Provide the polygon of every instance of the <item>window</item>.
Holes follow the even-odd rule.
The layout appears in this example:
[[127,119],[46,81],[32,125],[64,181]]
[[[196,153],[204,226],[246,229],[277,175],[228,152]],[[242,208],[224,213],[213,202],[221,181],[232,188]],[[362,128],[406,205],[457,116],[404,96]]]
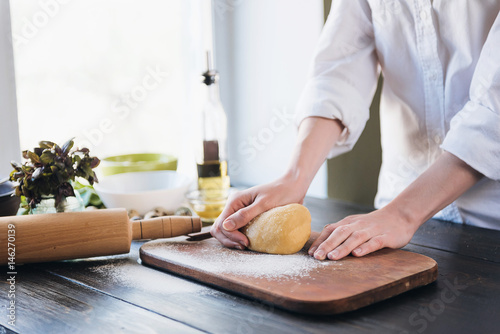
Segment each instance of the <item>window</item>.
[[[296,132],[291,116],[306,79],[308,67],[323,24],[323,0],[317,0],[81,0],[24,0],[10,2],[16,83],[20,145],[21,149],[31,148],[41,139],[63,142],[75,135],[78,146],[88,146],[98,157],[133,152],[165,152],[179,156],[179,171],[195,176],[196,170],[194,160],[195,130],[192,122],[205,99],[199,78],[205,67],[205,50],[212,48],[212,25],[214,26],[215,64],[221,75],[221,96],[228,118],[228,137],[230,173],[232,181],[238,185],[252,185],[272,180],[283,172],[292,150]],[[322,167],[308,194],[326,197],[326,168]],[[13,119],[10,128],[18,127]],[[2,2],[2,6],[8,8],[8,3]]]
[[93,153],[99,156],[139,152],[165,152],[180,156],[191,151],[190,121],[202,98],[199,88],[205,52],[211,43],[210,1],[204,0],[145,0],[87,0],[83,1],[42,0],[38,1],[12,1],[11,6],[20,138],[21,148],[31,148],[41,139],[63,142],[74,136],[78,145],[89,147]]

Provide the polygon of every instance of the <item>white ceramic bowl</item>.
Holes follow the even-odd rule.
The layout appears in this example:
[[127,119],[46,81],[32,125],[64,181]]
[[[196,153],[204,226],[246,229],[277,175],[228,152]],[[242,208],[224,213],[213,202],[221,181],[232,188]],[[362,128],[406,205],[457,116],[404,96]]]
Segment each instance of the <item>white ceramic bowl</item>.
[[127,210],[136,209],[141,216],[156,207],[160,206],[168,210],[175,210],[184,202],[184,195],[192,184],[193,180],[187,176],[174,171],[159,171],[137,172],[117,174],[104,177],[94,184],[94,188],[107,208],[126,208]]

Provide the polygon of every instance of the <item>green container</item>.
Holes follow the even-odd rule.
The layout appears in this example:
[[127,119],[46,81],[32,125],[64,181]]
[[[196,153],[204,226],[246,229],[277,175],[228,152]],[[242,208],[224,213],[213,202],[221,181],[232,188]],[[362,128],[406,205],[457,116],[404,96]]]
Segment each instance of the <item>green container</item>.
[[137,153],[135,154],[129,154],[106,157],[107,158],[102,159],[100,166],[101,174],[105,176],[123,173],[132,172],[152,171],[163,170],[176,170],[178,161],[177,158],[171,155],[159,153]]

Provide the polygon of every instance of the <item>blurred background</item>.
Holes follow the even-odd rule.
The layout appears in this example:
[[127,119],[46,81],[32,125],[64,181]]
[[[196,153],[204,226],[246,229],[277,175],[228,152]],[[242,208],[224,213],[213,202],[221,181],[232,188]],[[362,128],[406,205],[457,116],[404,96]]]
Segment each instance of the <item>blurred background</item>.
[[[194,152],[195,138],[193,121],[206,99],[200,77],[205,68],[205,50],[211,50],[220,75],[221,97],[228,119],[229,175],[234,186],[250,186],[270,181],[282,174],[286,167],[295,141],[296,129],[292,119],[296,102],[304,85],[319,35],[330,8],[329,0],[25,0],[21,1],[2,1],[0,8],[0,58],[0,174],[4,175],[10,172],[9,160],[20,160],[19,150],[32,148],[42,139],[61,143],[76,136],[76,145],[89,147],[94,155],[101,157],[118,154],[142,152],[164,152],[180,157],[178,170],[194,177],[196,173]],[[377,94],[372,107],[372,117],[365,132],[353,151],[326,163],[318,173],[308,194],[317,197],[333,197],[372,206],[380,160]]]

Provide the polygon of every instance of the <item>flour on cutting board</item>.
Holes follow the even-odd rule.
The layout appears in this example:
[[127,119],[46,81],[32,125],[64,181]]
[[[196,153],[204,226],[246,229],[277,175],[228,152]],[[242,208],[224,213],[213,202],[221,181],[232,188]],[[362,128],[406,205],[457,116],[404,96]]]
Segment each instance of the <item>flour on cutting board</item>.
[[143,246],[149,255],[150,255],[187,266],[196,268],[205,272],[231,274],[258,278],[275,279],[298,278],[309,277],[311,272],[322,267],[335,264],[333,268],[343,264],[336,261],[319,261],[306,254],[302,251],[296,254],[288,255],[279,255],[258,253],[246,250],[242,251],[233,249],[229,249],[221,245],[213,247],[196,247],[193,250],[194,242],[182,241],[162,241],[158,241],[150,242]]

